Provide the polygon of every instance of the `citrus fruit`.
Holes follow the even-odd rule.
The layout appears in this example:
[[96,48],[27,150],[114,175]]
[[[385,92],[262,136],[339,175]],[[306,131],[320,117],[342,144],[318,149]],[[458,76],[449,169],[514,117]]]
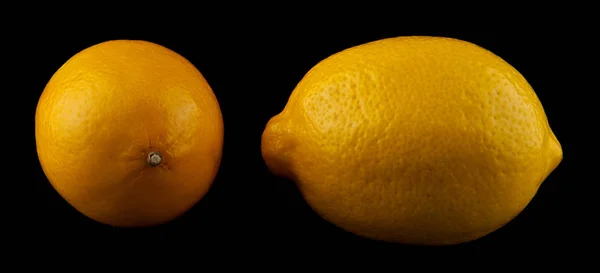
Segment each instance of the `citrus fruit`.
[[282,112],[270,119],[262,135],[262,154],[268,168],[274,173],[294,180],[306,201],[320,216],[341,228],[358,235],[377,240],[416,245],[451,245],[474,240],[500,228],[520,213],[533,198],[541,184],[562,160],[562,149],[551,129],[540,101],[522,74],[497,55],[470,42],[444,37],[409,36],[382,39],[346,49],[323,60],[310,69],[294,89]]
[[201,73],[185,58],[171,50],[152,42],[137,40],[111,40],[94,45],[76,54],[58,69],[48,82],[38,102],[35,119],[35,133],[38,157],[44,172],[51,184],[66,201],[83,214],[101,223],[121,227],[136,227],[157,225],[171,221],[186,212],[208,192],[215,177],[221,160],[223,140],[223,122],[218,102],[211,88]]

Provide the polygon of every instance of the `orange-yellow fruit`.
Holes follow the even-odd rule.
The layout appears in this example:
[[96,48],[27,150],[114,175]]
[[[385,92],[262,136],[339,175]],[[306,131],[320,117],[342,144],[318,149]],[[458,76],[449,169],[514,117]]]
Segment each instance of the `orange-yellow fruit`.
[[456,39],[436,37],[398,37],[376,41],[351,48],[330,56],[313,67],[297,85],[283,111],[268,122],[262,137],[262,155],[272,173],[286,176],[294,180],[307,202],[318,214],[343,229],[368,238],[406,244],[439,245],[455,244],[479,238],[501,227],[521,212],[534,196],[539,186],[562,160],[562,149],[549,126],[544,110],[532,88],[518,71],[498,56],[474,44]]
[[217,172],[222,155],[223,135],[223,122],[218,102],[211,88],[201,73],[182,56],[162,46],[147,41],[127,40],[113,40],[92,46],[71,57],[51,78],[39,99],[35,120],[37,152],[42,167],[49,181],[61,196],[81,213],[99,222],[120,227],[133,227],[157,225],[170,221],[183,214],[207,193]]

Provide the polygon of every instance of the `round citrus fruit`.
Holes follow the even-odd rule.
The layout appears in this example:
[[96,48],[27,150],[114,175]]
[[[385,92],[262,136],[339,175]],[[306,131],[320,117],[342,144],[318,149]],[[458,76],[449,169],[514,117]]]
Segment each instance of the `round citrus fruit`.
[[113,40],[92,46],[74,55],[52,76],[39,99],[35,120],[37,152],[43,170],[51,184],[64,199],[83,214],[99,222],[118,227],[133,227],[157,225],[174,219],[186,212],[207,193],[216,175],[222,155],[223,135],[223,123],[219,105],[211,88],[201,73],[182,56],[164,47],[151,42],[135,40]]
[[262,155],[269,169],[274,173],[294,180],[308,204],[323,218],[352,233],[373,239],[408,244],[431,245],[448,245],[474,240],[500,228],[521,212],[534,196],[541,184],[562,160],[562,149],[549,126],[543,107],[529,84],[518,71],[498,56],[483,48],[468,42],[450,38],[413,36],[382,39],[347,49],[322,60],[306,74],[293,91],[284,110],[269,121],[262,137]]

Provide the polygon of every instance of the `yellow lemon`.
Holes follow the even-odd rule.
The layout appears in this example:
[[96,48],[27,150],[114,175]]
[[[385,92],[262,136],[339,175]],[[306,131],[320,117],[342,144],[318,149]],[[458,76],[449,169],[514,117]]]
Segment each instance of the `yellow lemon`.
[[468,42],[450,38],[414,36],[383,39],[347,49],[331,56],[314,66],[297,85],[283,111],[268,122],[262,137],[262,155],[269,169],[274,173],[294,180],[308,204],[323,218],[352,233],[373,239],[407,244],[436,245],[456,244],[479,238],[501,227],[521,212],[535,195],[540,185],[562,160],[562,148],[550,128],[543,108],[532,88],[521,74],[503,59],[483,48]]

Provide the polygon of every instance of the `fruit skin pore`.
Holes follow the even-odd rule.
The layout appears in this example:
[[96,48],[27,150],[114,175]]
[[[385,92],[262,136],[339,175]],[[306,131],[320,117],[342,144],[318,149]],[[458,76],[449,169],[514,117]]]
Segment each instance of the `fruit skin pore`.
[[325,59],[310,70],[294,89],[283,111],[268,122],[262,136],[262,154],[269,171],[293,180],[309,205],[321,216],[341,228],[363,237],[390,242],[420,245],[450,245],[475,240],[500,228],[520,213],[535,195],[540,185],[562,160],[562,148],[549,126],[543,107],[529,84],[517,70],[496,55],[474,44],[456,39],[440,37],[411,36],[383,39],[344,50]]
[[[40,97],[36,111],[35,128],[37,153],[43,170],[51,184],[64,199],[83,214],[101,223],[121,227],[153,226],[171,221],[187,211],[208,192],[219,167],[222,154],[223,136],[223,122],[218,102],[211,88],[198,70],[182,56],[162,46],[147,41],[131,40],[113,40],[94,45],[74,55],[53,75]],[[156,153],[150,162],[149,155]]]

